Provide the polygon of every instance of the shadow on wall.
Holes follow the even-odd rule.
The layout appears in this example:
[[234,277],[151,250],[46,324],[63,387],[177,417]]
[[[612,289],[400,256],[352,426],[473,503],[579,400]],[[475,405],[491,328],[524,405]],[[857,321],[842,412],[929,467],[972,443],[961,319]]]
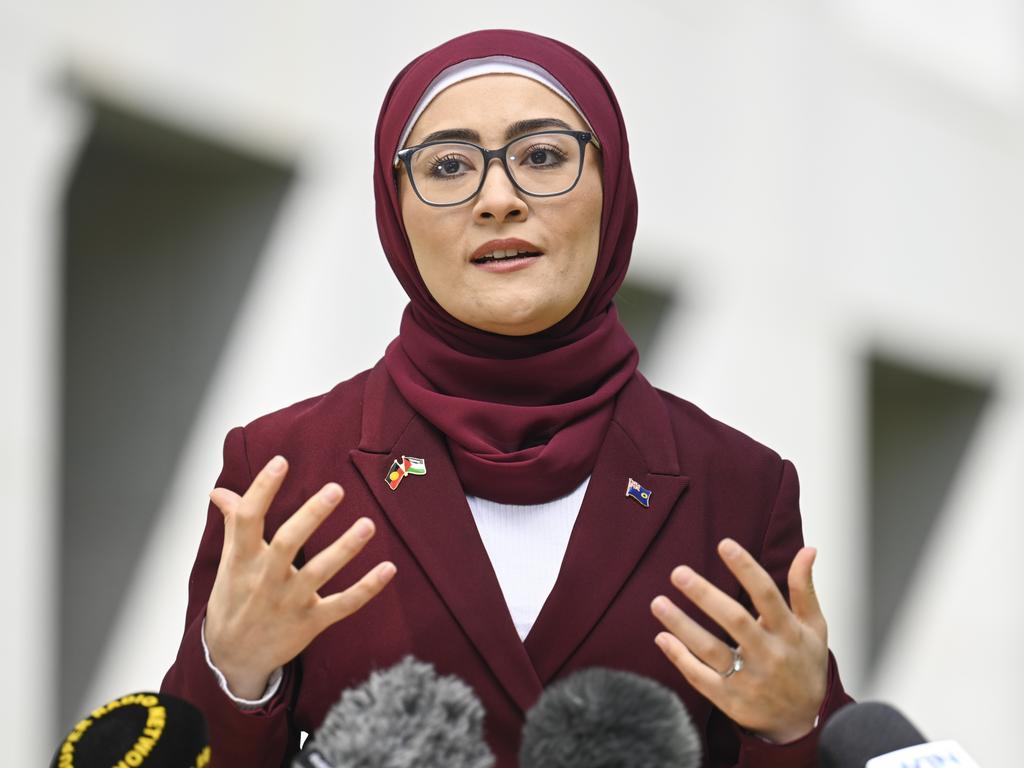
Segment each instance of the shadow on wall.
[[869,442],[870,499],[868,568],[870,602],[867,675],[869,680],[885,646],[889,626],[900,608],[916,567],[928,548],[931,532],[936,526],[967,450],[994,392],[990,382],[970,381],[941,372],[924,370],[873,354],[868,358],[870,407]]
[[62,732],[81,714],[77,710],[124,595],[141,546],[148,536],[200,402],[293,177],[293,169],[169,127],[111,105],[91,101],[94,122],[72,171],[63,209],[63,306],[61,566],[60,643],[57,731]]
[[627,278],[616,295],[615,302],[621,321],[638,347],[640,354],[640,369],[649,368],[658,349],[658,342],[666,320],[680,302],[680,297],[653,281]]

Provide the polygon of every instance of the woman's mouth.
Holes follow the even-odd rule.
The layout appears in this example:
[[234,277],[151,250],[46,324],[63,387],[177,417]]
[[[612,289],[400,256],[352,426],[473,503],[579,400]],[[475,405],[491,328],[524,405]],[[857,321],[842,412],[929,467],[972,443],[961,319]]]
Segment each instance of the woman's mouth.
[[513,260],[536,257],[542,255],[538,252],[534,252],[525,250],[497,250],[473,259],[473,263],[477,264]]
[[497,272],[505,272],[518,270],[530,265],[537,258],[544,254],[541,250],[529,242],[520,240],[507,240],[503,241],[491,241],[480,246],[473,254],[470,259],[472,264],[488,271]]

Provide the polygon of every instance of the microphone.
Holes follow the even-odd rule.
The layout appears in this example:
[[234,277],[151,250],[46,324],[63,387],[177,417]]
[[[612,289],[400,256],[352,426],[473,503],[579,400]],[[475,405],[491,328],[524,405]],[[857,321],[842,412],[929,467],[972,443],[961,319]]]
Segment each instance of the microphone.
[[210,764],[211,756],[205,719],[198,709],[184,700],[164,694],[141,692],[125,695],[100,706],[76,724],[57,750],[50,764],[50,768],[203,768]]
[[653,680],[633,673],[602,668],[592,668],[577,672],[549,687],[527,714],[519,756],[521,768],[619,768],[624,765],[639,768],[699,768],[702,762],[701,741],[682,702],[675,693]]
[[979,768],[956,741],[928,742],[918,729],[901,713],[890,705],[879,702],[860,702],[846,705],[834,714],[824,726],[819,743],[820,768],[903,768],[907,766],[955,766],[959,768]]
[[409,656],[385,671],[376,671],[359,687],[344,691],[340,699],[328,712],[319,728],[292,763],[293,768],[355,768],[360,765],[382,768],[492,768],[495,758],[483,738],[484,709],[479,699],[467,684],[454,676],[439,676],[432,665]]

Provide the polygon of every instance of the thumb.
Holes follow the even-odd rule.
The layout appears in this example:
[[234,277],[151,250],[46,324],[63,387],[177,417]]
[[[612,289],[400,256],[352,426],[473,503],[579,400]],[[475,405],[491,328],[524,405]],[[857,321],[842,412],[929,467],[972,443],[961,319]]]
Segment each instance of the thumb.
[[238,506],[241,500],[241,496],[234,492],[226,488],[217,487],[210,492],[209,497],[212,503],[217,507],[224,517],[226,522]]
[[230,545],[234,540],[235,533],[235,512],[240,505],[241,497],[237,493],[225,488],[217,487],[210,492],[209,497],[214,506],[221,512],[224,522],[224,532],[222,546],[221,568],[226,561],[225,554],[229,551]]
[[812,569],[817,553],[816,549],[809,547],[804,547],[797,553],[792,562],[788,575],[788,581],[791,607],[795,616],[802,622],[811,626],[820,635],[824,637],[826,630],[826,622],[819,603],[812,577]]

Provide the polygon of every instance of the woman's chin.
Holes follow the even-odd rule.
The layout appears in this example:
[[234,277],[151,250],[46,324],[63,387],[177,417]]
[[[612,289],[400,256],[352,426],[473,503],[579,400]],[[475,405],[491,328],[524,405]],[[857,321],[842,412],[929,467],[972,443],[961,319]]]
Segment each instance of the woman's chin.
[[502,335],[519,337],[539,333],[550,328],[566,316],[568,312],[555,311],[549,307],[531,311],[496,309],[486,314],[479,314],[469,318],[460,318],[464,322],[478,329]]

